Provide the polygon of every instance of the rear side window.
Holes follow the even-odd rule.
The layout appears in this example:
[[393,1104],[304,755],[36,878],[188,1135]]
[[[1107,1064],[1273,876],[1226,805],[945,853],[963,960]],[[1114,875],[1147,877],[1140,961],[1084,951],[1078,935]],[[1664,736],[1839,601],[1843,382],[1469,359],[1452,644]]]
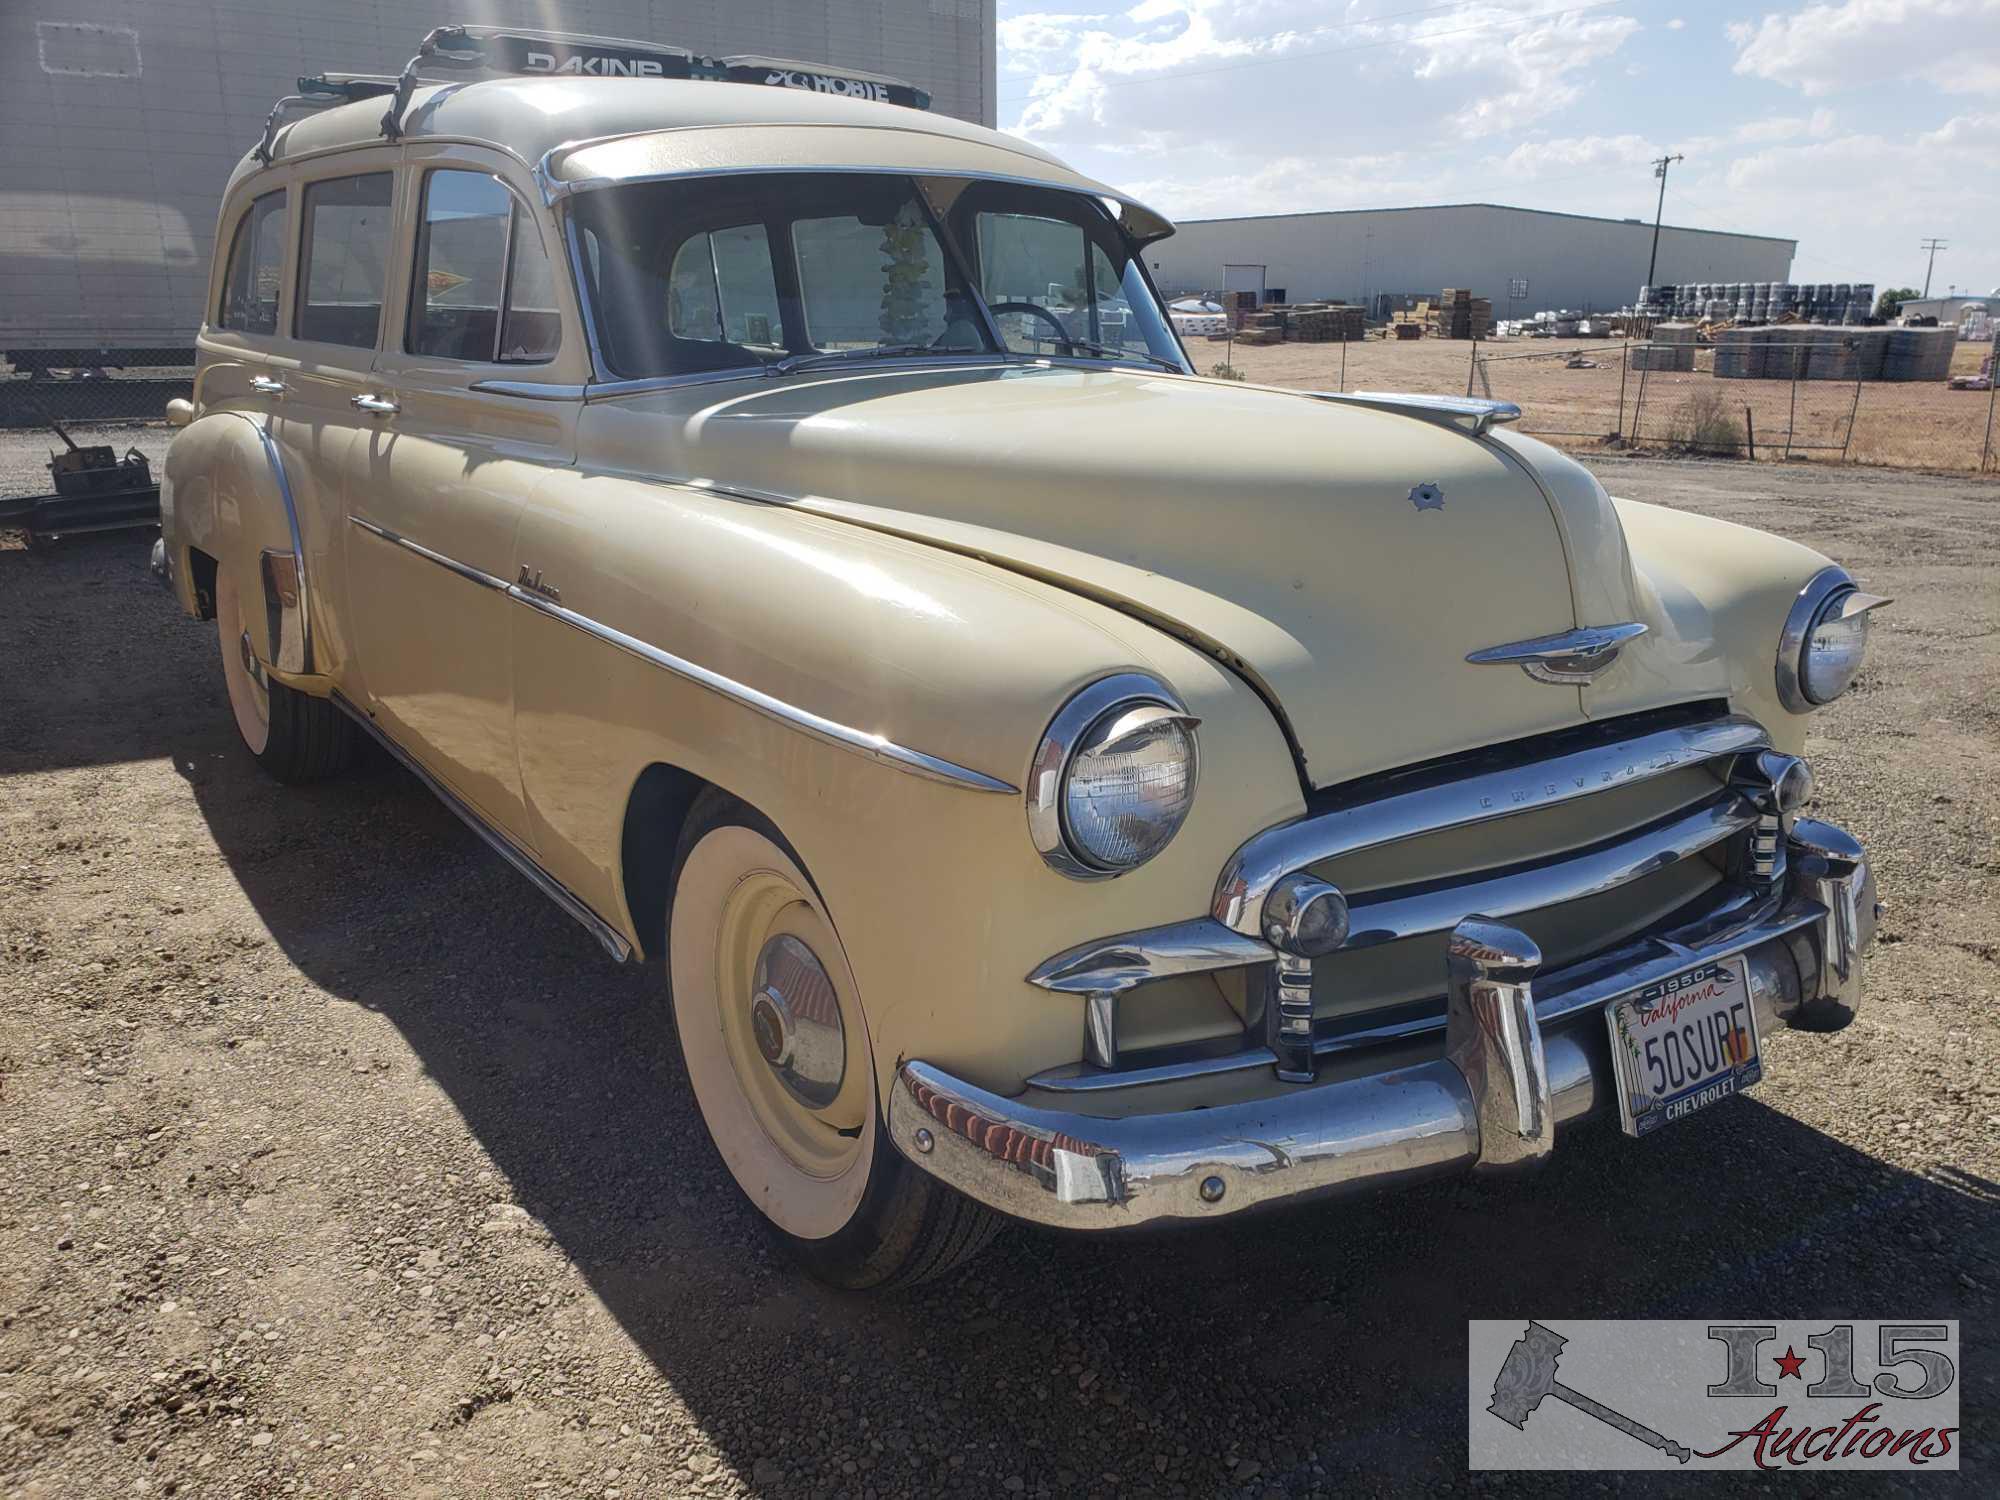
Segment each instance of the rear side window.
[[540,362],[552,356],[560,343],[552,268],[533,224],[524,218],[513,195],[491,174],[464,170],[435,170],[426,176],[406,341],[409,353],[480,362]]
[[274,335],[277,331],[285,236],[285,193],[281,190],[257,197],[239,222],[229,256],[218,323],[222,329],[249,334]]
[[303,235],[295,334],[299,339],[373,349],[378,339],[391,230],[392,173],[380,172],[310,183],[304,188]]

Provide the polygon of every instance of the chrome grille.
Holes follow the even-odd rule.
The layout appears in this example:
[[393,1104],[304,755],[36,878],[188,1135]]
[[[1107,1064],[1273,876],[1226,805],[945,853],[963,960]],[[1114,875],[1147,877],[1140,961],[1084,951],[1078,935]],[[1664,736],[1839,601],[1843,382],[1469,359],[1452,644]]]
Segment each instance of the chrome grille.
[[[1474,913],[1515,926],[1540,946],[1546,971],[1557,971],[1683,921],[1738,889],[1763,805],[1736,777],[1770,745],[1762,727],[1719,704],[1697,704],[1593,724],[1370,778],[1315,794],[1305,815],[1246,841],[1219,876],[1210,916],[1089,943],[1054,957],[1027,977],[1046,989],[1093,997],[1093,1016],[1116,1021],[1101,1029],[1100,1066],[1037,1076],[1048,1087],[1101,1087],[1128,1070],[1140,1075],[1180,1053],[1276,1059],[1280,1077],[1311,1077],[1311,1055],[1443,1027],[1446,941],[1453,927]],[[1351,923],[1343,946],[1317,958],[1276,960],[1288,941],[1279,915],[1265,928],[1265,901],[1301,879],[1334,885],[1346,896]],[[1312,1026],[1273,1027],[1281,997],[1292,1016],[1310,994]]]

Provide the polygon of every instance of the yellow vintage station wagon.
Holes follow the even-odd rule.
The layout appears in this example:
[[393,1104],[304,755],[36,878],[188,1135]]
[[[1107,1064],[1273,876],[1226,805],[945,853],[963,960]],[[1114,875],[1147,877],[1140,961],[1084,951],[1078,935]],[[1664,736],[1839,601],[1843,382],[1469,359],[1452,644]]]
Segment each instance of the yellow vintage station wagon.
[[1337,1191],[1533,1165],[1569,1123],[1600,1115],[1641,1137],[1757,1083],[1774,1026],[1839,1027],[1857,1006],[1877,912],[1869,864],[1848,834],[1807,817],[1806,721],[1860,672],[1873,597],[1812,549],[1719,522],[1610,498],[1586,469],[1504,426],[1516,411],[1493,401],[1263,389],[1198,377],[1175,337],[1143,258],[1168,221],[1019,140],[928,114],[908,84],[772,59],[704,58],[654,44],[453,27],[432,34],[401,78],[323,77],[280,106],[227,188],[193,403],[176,403],[156,566],[190,615],[215,621],[228,696],[248,752],[287,782],[335,773],[362,735],[378,740],[616,958],[657,966],[700,1111],[736,1183],[811,1270],[849,1287],[912,1281],[959,1265],[1005,1217],[1085,1231],[1212,1218]]

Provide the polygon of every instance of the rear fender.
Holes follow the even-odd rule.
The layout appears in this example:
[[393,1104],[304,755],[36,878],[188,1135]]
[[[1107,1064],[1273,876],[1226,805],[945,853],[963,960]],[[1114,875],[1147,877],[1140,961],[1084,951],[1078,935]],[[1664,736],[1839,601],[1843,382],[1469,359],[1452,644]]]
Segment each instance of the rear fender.
[[171,558],[175,593],[184,611],[199,619],[212,612],[212,602],[196,598],[198,572],[189,554],[198,552],[213,560],[217,571],[228,570],[244,597],[262,600],[264,607],[247,611],[246,625],[256,657],[280,680],[310,691],[323,684],[316,678],[311,631],[313,606],[296,506],[279,451],[262,418],[228,410],[201,416],[173,437],[164,467],[162,533]]

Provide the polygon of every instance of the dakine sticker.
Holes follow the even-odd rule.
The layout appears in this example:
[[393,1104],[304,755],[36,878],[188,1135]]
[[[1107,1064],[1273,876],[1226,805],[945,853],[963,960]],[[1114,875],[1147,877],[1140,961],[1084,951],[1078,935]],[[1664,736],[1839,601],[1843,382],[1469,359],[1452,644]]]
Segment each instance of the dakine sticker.
[[1959,1328],[1955,1320],[1768,1322],[1558,1320],[1473,1320],[1469,1326],[1469,1462],[1472,1469],[1754,1469],[1767,1472],[1822,1472],[1839,1468],[1912,1472],[1959,1469]]

